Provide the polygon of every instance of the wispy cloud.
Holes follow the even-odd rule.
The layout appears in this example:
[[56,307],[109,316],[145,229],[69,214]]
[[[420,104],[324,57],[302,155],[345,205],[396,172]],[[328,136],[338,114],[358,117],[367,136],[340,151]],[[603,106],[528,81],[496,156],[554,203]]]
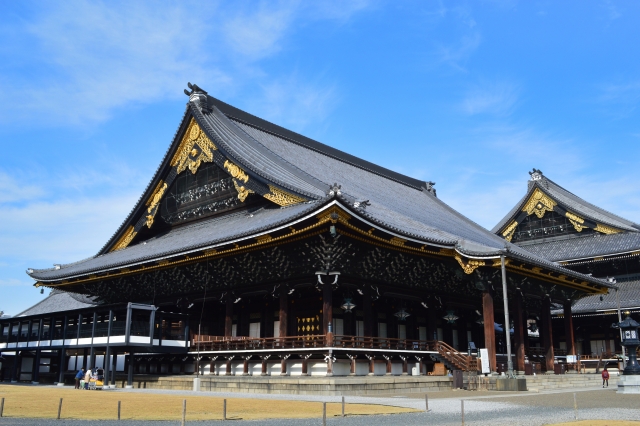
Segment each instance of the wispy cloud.
[[262,117],[291,127],[299,131],[303,129],[308,123],[320,121],[326,117],[338,100],[336,85],[324,81],[320,78],[312,82],[303,80],[296,72],[289,76],[280,80],[271,82],[262,86],[262,94],[252,107]]
[[626,118],[635,113],[640,103],[640,81],[621,82],[602,85],[600,95],[597,100],[607,108],[607,113],[618,119]]
[[[60,3],[46,3],[30,11],[33,15],[14,25],[15,32],[21,36],[13,36],[11,48],[4,47],[3,54],[11,58],[12,74],[0,74],[0,121],[15,121],[38,114],[39,122],[79,124],[106,121],[116,109],[148,104],[182,95],[179,89],[189,81],[206,82],[206,87],[215,87],[217,96],[232,93],[258,77],[260,85],[281,77],[264,74],[256,63],[278,53],[299,22],[323,19],[342,23],[371,4],[363,0],[312,7],[298,1],[234,3],[234,8],[223,4],[180,2],[159,6],[154,2],[92,2],[80,0]],[[36,63],[19,52],[37,52]],[[46,71],[34,77],[33,66]]]
[[512,83],[502,81],[502,82],[485,83],[477,86],[468,91],[461,105],[462,110],[466,113],[471,115],[487,113],[502,116],[510,115],[516,107],[520,91],[518,86]]
[[465,64],[467,60],[475,50],[479,47],[482,38],[479,32],[472,32],[474,33],[462,37],[457,43],[446,45],[442,44],[438,45],[436,52],[439,62],[446,64],[459,71],[466,71]]

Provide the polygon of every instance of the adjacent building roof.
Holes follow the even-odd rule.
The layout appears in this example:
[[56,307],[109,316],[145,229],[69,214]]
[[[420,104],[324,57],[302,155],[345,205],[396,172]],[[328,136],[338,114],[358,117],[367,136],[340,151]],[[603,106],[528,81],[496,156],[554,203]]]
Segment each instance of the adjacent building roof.
[[514,207],[491,231],[497,233],[507,226],[521,211],[536,189],[540,190],[562,206],[565,209],[586,219],[621,230],[632,232],[636,232],[640,231],[640,225],[605,210],[588,202],[558,185],[545,176],[540,170],[535,170],[530,172],[531,178],[528,183],[528,190],[525,195]]
[[87,308],[97,305],[92,298],[84,295],[53,289],[46,298],[22,312],[18,313],[15,317],[19,317],[36,315]]
[[[601,295],[590,295],[577,300],[572,307],[572,314],[583,314],[617,310],[618,306],[618,299],[622,311],[635,308],[640,308],[640,281],[631,281],[627,282],[617,283],[619,293],[617,296],[615,291]],[[555,314],[561,314],[563,310],[559,310],[551,312]]]
[[640,250],[640,233],[632,232],[631,233],[605,234],[593,234],[581,236],[574,236],[548,240],[529,241],[518,243],[521,247],[534,254],[552,261],[574,261],[599,257],[623,254]]

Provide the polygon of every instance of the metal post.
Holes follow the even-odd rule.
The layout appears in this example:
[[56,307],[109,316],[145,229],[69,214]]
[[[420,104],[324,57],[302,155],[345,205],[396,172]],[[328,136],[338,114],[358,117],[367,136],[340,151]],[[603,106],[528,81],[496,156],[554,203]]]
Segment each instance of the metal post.
[[326,426],[326,402],[323,402],[323,426]]
[[513,362],[511,356],[511,347],[510,328],[510,324],[508,304],[507,283],[506,277],[505,256],[501,254],[501,268],[502,276],[503,298],[504,310],[505,322],[504,326],[506,341],[507,350],[508,370],[508,377],[512,378],[514,377],[513,366]]
[[429,409],[428,396],[429,395],[425,394],[425,408],[426,412],[429,412]]
[[4,416],[3,415],[4,403],[5,399],[4,397],[0,399],[0,417]]
[[577,404],[576,393],[573,394],[574,404],[574,416],[575,420],[578,420],[578,411]]
[[225,398],[223,401],[223,420],[227,420],[227,401]]
[[182,418],[182,422],[181,425],[184,426],[185,426],[186,414],[186,399],[184,399],[183,402]]
[[117,409],[117,418],[119,422],[121,418],[121,402],[119,399]]
[[[619,329],[622,351],[623,369],[626,368],[627,363],[626,356],[626,348],[622,343],[623,337],[622,333],[622,329]],[[622,322],[620,304],[619,294],[619,290],[617,288],[616,291],[617,312],[618,316],[618,323]],[[615,279],[613,279],[612,283],[615,283]]]
[[58,410],[57,419],[59,420],[61,417],[61,407],[62,409],[63,398],[60,398]]
[[342,398],[342,417],[345,417],[345,399],[343,395]]
[[464,400],[461,400],[461,422],[462,426],[464,426],[465,422],[464,417]]

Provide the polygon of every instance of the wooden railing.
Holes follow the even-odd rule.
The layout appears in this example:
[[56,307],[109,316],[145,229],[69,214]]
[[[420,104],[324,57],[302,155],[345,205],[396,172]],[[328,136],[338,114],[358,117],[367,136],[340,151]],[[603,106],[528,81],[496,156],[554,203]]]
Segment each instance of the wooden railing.
[[436,351],[436,341],[427,341],[411,339],[400,339],[394,338],[372,337],[349,336],[337,335],[333,337],[333,347],[342,348],[378,349],[400,350],[419,351]]
[[435,341],[435,347],[439,354],[457,368],[464,371],[478,371],[478,365],[477,358],[460,352],[444,342],[440,341]]
[[192,350],[199,346],[200,350],[207,351],[251,350],[274,349],[291,349],[325,347],[325,335],[298,336],[271,338],[235,337],[194,335],[191,346]]
[[460,352],[444,342],[408,339],[335,335],[323,335],[297,336],[272,338],[232,337],[201,335],[193,335],[191,347],[192,351],[199,347],[200,351],[233,351],[244,350],[297,349],[331,347],[336,348],[343,348],[409,351],[424,352],[437,352],[444,359],[456,368],[465,371],[478,371],[478,365],[477,358]]

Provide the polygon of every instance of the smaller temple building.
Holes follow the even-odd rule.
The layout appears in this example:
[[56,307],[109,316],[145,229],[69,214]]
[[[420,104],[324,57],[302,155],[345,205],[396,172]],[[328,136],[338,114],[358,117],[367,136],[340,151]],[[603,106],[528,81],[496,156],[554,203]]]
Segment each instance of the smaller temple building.
[[[620,333],[612,324],[621,321],[621,312],[640,313],[640,225],[612,213],[588,202],[555,183],[537,169],[532,170],[526,194],[502,220],[494,227],[493,232],[529,252],[577,272],[600,278],[616,285],[617,289],[606,294],[588,296],[574,300],[558,301],[552,309],[555,345],[568,354],[579,355],[583,360],[596,359],[612,359],[621,354]],[[574,327],[570,329],[564,327],[563,318],[570,313],[573,317]],[[536,349],[530,349],[531,356],[535,356]],[[533,325],[537,318],[531,316],[530,320]]]

